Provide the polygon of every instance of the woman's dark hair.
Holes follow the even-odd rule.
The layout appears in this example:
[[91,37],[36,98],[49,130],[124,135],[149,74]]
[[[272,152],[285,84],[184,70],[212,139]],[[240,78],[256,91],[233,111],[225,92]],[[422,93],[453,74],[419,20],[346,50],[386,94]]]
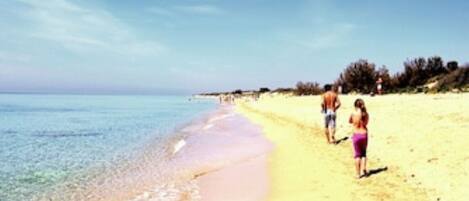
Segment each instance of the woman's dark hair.
[[364,118],[368,116],[368,115],[365,105],[364,101],[361,99],[359,98],[355,100],[354,105],[356,108],[360,108],[361,112],[362,112],[365,114],[361,117]]

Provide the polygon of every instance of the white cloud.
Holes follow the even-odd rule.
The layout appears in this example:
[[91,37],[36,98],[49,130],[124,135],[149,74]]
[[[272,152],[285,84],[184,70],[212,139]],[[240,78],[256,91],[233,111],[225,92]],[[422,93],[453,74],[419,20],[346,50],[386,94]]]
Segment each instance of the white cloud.
[[306,32],[301,32],[285,33],[281,35],[282,40],[310,49],[315,50],[320,50],[338,47],[345,45],[349,36],[355,29],[356,25],[349,23],[337,23],[339,24],[325,25],[321,26],[313,27],[313,29]]
[[3,61],[23,62],[25,62],[30,61],[31,57],[30,55],[15,53],[10,52],[6,52],[0,51],[0,62]]
[[162,8],[156,7],[151,7],[147,9],[148,12],[153,13],[158,15],[171,16],[175,15],[175,12],[169,9]]
[[29,6],[28,12],[24,13],[25,17],[33,22],[33,31],[29,36],[40,39],[55,42],[70,50],[87,52],[94,51],[102,51],[121,54],[134,54],[131,56],[152,56],[157,55],[166,50],[164,46],[154,41],[144,41],[140,40],[131,32],[131,28],[112,15],[108,11],[92,8],[85,8],[65,0],[33,1],[35,0],[17,0]]
[[208,5],[200,5],[182,6],[176,6],[175,9],[185,12],[189,13],[200,14],[210,15],[223,14],[224,12],[225,11],[216,6],[206,4]]
[[147,9],[147,11],[158,15],[170,16],[174,16],[180,14],[184,14],[205,15],[218,15],[226,13],[223,9],[217,6],[208,4],[200,4],[198,5],[183,5],[168,7],[151,7]]

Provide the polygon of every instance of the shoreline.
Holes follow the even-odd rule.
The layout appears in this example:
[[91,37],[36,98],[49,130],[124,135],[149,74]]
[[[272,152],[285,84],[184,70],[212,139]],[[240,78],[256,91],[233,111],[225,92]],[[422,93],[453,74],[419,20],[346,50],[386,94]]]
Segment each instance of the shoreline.
[[[173,129],[163,136],[156,135],[150,138],[147,142],[140,145],[138,150],[127,156],[122,158],[118,157],[114,160],[109,162],[111,168],[97,164],[87,167],[82,171],[73,175],[67,180],[63,182],[55,184],[52,188],[39,194],[33,196],[32,200],[138,200],[150,200],[159,194],[166,195],[170,195],[166,191],[181,193],[189,192],[194,189],[194,184],[191,180],[192,177],[185,167],[179,167],[179,161],[175,160],[175,146],[192,134],[195,130],[200,129],[206,120],[216,109],[201,112],[193,118],[176,125]],[[153,134],[159,132],[155,130]]]
[[[262,134],[260,127],[252,123],[236,111],[233,105],[224,105],[202,114],[191,121],[176,127],[174,134],[162,141],[154,140],[143,146],[141,151],[130,160],[117,161],[119,168],[115,170],[106,170],[92,167],[87,173],[82,174],[82,181],[72,179],[34,197],[34,200],[117,200],[142,201],[153,200],[175,201],[184,200],[192,201],[203,200],[219,200],[219,197],[230,198],[225,195],[233,196],[231,200],[238,200],[240,193],[245,195],[249,198],[257,194],[256,200],[267,195],[267,169],[266,154],[272,149],[272,145]],[[251,184],[251,188],[239,188],[235,194],[236,186],[244,181],[246,185]],[[230,191],[224,191],[224,188],[216,188],[231,185]],[[263,188],[252,188],[258,185]],[[243,171],[247,174],[237,174]]]
[[[131,201],[157,201],[161,200],[168,201],[177,201],[182,200],[193,201],[202,200],[200,201],[231,200],[235,201],[240,200],[264,200],[268,193],[267,154],[272,150],[272,145],[262,134],[260,127],[251,123],[248,119],[236,112],[233,105],[220,106],[209,114],[186,126],[180,132],[188,132],[185,137],[173,142],[171,160],[176,171],[181,178],[177,181],[172,181],[155,189],[143,192],[133,197]],[[177,182],[184,185],[178,187]]]
[[271,143],[264,137],[261,128],[251,122],[245,117],[237,112],[234,106],[228,105],[221,106],[217,111],[218,115],[212,116],[204,127],[206,133],[189,137],[186,152],[194,152],[194,149],[205,153],[195,155],[202,156],[212,155],[212,159],[210,163],[210,167],[196,177],[195,180],[199,188],[200,196],[200,200],[205,201],[231,200],[236,201],[240,200],[249,201],[265,200],[269,190],[268,163],[268,156],[273,148]]

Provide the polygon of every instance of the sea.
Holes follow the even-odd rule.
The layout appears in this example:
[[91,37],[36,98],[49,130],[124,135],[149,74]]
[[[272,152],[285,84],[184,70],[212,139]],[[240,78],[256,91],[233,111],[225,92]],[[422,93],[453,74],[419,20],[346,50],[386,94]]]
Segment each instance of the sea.
[[123,95],[69,95],[47,94],[0,94],[0,201],[48,200],[144,200],[149,197],[148,193],[142,194],[143,190],[160,193],[160,198],[167,196],[175,189],[186,189],[190,193],[191,183],[167,182],[174,181],[174,164],[169,159],[186,143],[182,140],[186,137],[188,129],[203,116],[217,109],[216,101],[208,99],[196,99],[189,96]]

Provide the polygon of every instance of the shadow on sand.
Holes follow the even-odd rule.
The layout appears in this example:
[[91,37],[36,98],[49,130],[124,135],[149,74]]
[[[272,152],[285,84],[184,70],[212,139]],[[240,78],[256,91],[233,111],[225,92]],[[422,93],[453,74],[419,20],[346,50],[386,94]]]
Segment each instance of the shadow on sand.
[[349,139],[349,137],[344,137],[340,139],[335,142],[336,146],[337,145]]
[[388,168],[386,165],[385,167],[374,169],[369,170],[365,177],[369,177],[373,175],[378,174],[384,171],[387,171],[388,169]]

